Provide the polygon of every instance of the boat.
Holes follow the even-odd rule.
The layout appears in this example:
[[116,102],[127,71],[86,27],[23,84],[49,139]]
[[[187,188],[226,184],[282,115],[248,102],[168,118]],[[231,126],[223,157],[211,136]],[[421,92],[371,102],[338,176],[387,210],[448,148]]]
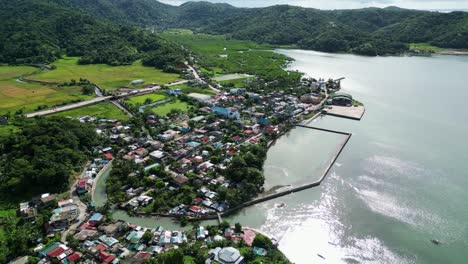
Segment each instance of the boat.
[[441,243],[441,242],[435,239],[432,239],[431,242],[435,245],[440,245]]
[[283,208],[285,205],[285,203],[280,203],[282,204],[279,204],[275,207],[279,208]]

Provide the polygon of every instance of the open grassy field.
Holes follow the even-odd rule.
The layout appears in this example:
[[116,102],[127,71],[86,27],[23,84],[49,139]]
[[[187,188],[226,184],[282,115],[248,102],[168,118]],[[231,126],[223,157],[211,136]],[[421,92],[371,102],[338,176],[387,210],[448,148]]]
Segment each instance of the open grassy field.
[[131,97],[125,100],[125,102],[131,105],[143,105],[147,99],[151,99],[153,103],[154,102],[155,102],[163,100],[167,98],[165,95],[161,94],[146,94],[148,95],[143,95],[139,96]]
[[217,82],[223,86],[232,85],[234,85],[235,88],[242,88],[246,87],[247,83],[246,85],[245,80],[248,78],[246,78],[242,79],[231,80],[223,81],[219,81]]
[[36,68],[25,66],[0,66],[0,115],[10,112],[12,114],[23,108],[25,112],[31,112],[36,110],[40,106],[45,106],[50,107],[74,101],[91,99],[95,95],[83,95],[81,91],[81,87],[60,87],[52,85],[44,85],[33,83],[25,83],[17,81],[17,78],[37,71]]
[[81,65],[77,64],[79,57],[64,57],[53,64],[57,67],[57,69],[35,75],[31,77],[32,79],[49,82],[68,82],[72,79],[79,80],[81,77],[87,79],[105,89],[119,88],[125,86],[129,86],[132,80],[141,79],[145,80],[145,83],[154,83],[163,84],[175,81],[180,79],[178,74],[166,73],[161,70],[150,67],[143,67],[140,61],[136,61],[132,65],[118,66],[111,66],[104,64]]
[[422,52],[428,52],[433,53],[438,52],[444,49],[434,46],[433,46],[427,43],[411,43],[410,46],[410,50],[418,50]]
[[173,109],[182,110],[180,111],[187,112],[189,107],[188,104],[179,100],[174,100],[176,101],[171,102],[151,108],[151,111],[161,116],[165,116]]
[[163,32],[164,37],[186,46],[195,52],[200,60],[201,71],[212,76],[220,76],[221,74],[236,73],[243,73],[274,77],[285,73],[282,69],[290,59],[283,55],[272,52],[273,46],[258,44],[250,41],[229,39],[224,36],[203,34],[195,34],[184,31],[181,33],[175,30]]
[[128,120],[129,118],[125,113],[110,102],[105,102],[76,109],[62,112],[51,115],[49,116],[57,116],[77,118],[83,116],[93,116],[95,117],[109,119]]
[[214,95],[217,94],[216,92],[208,88],[194,87],[191,86],[187,84],[181,84],[183,85],[177,85],[170,88],[177,89],[175,88],[180,89],[182,90],[184,94],[197,93],[210,95]]

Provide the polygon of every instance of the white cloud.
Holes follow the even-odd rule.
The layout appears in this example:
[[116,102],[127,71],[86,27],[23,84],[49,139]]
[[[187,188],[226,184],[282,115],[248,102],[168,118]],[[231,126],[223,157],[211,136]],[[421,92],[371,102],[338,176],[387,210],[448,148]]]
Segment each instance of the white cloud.
[[[278,4],[286,4],[323,9],[348,9],[368,7],[377,7],[396,6],[404,8],[431,10],[468,10],[468,0],[208,0],[211,2],[215,2],[219,3],[226,2],[239,7],[260,7]],[[188,1],[182,0],[160,0],[163,2],[175,5],[179,5]]]

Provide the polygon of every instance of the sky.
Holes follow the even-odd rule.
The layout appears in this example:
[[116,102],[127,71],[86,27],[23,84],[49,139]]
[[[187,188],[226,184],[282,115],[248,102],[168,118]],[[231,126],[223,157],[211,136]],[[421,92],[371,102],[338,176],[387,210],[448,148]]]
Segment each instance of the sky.
[[[380,7],[395,6],[412,9],[431,10],[438,10],[442,11],[453,10],[461,10],[468,11],[468,0],[209,0],[207,1],[222,3],[226,2],[237,7],[260,7],[269,6],[277,4],[288,4],[292,5],[322,9],[349,9],[369,7]],[[158,1],[174,5],[180,5],[188,0],[160,0]]]

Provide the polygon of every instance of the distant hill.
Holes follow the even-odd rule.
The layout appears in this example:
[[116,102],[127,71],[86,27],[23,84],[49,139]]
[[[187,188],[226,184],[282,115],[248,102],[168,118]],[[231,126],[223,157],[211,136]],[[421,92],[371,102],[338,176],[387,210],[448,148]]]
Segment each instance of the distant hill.
[[152,0],[0,0],[0,39],[0,62],[29,62],[52,61],[62,54],[81,56],[83,63],[91,63],[102,62],[115,65],[130,62],[153,50],[153,57],[159,54],[155,50],[171,51],[171,46],[155,35],[135,28],[149,28],[160,30],[171,28],[186,28],[198,32],[226,35],[235,38],[279,45],[295,45],[301,48],[332,52],[349,52],[368,55],[396,54],[407,50],[409,43],[428,43],[439,47],[468,49],[468,13],[464,12],[441,13],[403,9],[395,7],[348,10],[322,10],[284,5],[279,5],[262,8],[239,8],[226,4],[217,4],[206,2],[188,2],[179,6],[172,6]]
[[295,44],[302,48],[333,52],[351,52],[372,55],[397,53],[408,49],[408,43],[419,42],[424,42],[444,48],[468,48],[468,13],[464,12],[441,13],[404,9],[392,6],[385,8],[368,8],[352,10],[322,10],[284,5],[279,5],[262,8],[239,8],[226,4],[218,4],[207,2],[188,2],[178,6],[167,5],[154,0],[54,0],[87,10],[94,15],[120,23],[130,23],[142,26],[150,26],[161,29],[178,27],[191,29],[199,32],[230,35],[235,38],[252,40],[257,42],[286,45]]
[[[170,55],[159,58],[164,62],[158,61],[158,65],[169,69],[167,63],[176,60],[181,61],[183,56],[177,46],[162,39],[155,34],[135,26],[121,25],[111,22],[121,13],[127,14],[129,9],[115,6],[115,2],[79,0],[83,4],[88,1],[89,12],[84,12],[72,7],[72,2],[68,1],[36,0],[0,0],[0,63],[43,63],[52,62],[64,55],[81,57],[79,62],[83,64],[96,63],[104,63],[112,65],[129,64],[138,59],[148,59],[150,65],[156,63],[153,57],[161,53]],[[98,3],[109,6],[115,13],[106,20],[96,12],[100,9]]]

